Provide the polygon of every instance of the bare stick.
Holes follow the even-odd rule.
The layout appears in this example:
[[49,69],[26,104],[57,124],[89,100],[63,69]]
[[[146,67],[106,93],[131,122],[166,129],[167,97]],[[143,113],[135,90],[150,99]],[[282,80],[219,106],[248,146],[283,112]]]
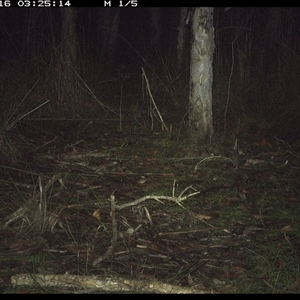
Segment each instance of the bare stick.
[[39,109],[51,101],[49,100],[46,101],[30,111],[26,113],[14,120],[8,125],[5,126],[6,130],[10,130],[11,128],[15,126],[16,122],[17,123],[25,117],[29,115],[35,111]]
[[153,105],[154,105],[154,108],[159,118],[159,120],[161,123],[164,129],[168,132],[169,132],[169,130],[165,123],[155,102],[151,92],[150,85],[145,72],[143,68],[142,67],[142,72],[145,79],[148,92]]
[[11,118],[12,119],[12,116],[16,113],[18,109],[30,93],[36,85],[38,83],[38,79],[35,84],[32,87],[27,93],[24,97],[20,102],[13,110],[11,114],[11,117],[10,116],[6,122],[7,124]]
[[73,70],[77,76],[84,85],[92,97],[99,103],[101,107],[106,109],[112,112],[117,115],[119,114],[101,102],[96,96],[87,84],[82,78],[76,71],[74,68]]
[[104,260],[112,256],[112,255],[117,243],[117,239],[118,235],[116,218],[115,211],[116,211],[115,196],[112,194],[109,199],[111,203],[111,212],[112,226],[113,236],[112,234],[111,244],[108,248],[106,252],[95,260],[94,259],[93,266],[94,266],[98,264]]

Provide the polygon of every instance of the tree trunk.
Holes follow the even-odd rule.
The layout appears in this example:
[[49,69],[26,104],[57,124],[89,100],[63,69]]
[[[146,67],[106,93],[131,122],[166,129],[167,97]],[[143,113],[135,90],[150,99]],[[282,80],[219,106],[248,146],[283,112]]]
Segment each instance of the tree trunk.
[[213,12],[213,8],[202,7],[198,7],[194,9],[192,17],[192,35],[191,52],[190,75],[190,95],[189,100],[190,104],[189,117],[189,137],[192,148],[197,149],[200,144],[212,142],[211,141],[213,134],[212,105],[212,92],[213,70],[212,65],[213,61],[214,43]]
[[75,12],[74,8],[64,8],[61,13],[62,21],[61,46],[60,58],[59,56],[58,64],[57,89],[58,96],[56,101],[54,104],[55,106],[54,111],[57,116],[70,117],[74,117],[76,113],[76,109],[79,109],[80,100],[76,73],[78,68],[77,59],[77,39],[75,27],[76,12]]
[[185,43],[187,28],[186,20],[188,11],[187,7],[181,7],[180,10],[180,23],[178,28],[177,47],[177,57],[179,66],[179,70],[182,68],[184,52],[185,50]]
[[160,45],[159,40],[159,35],[161,32],[161,19],[160,10],[162,10],[158,7],[152,7],[148,10],[150,10],[151,20],[151,26],[152,28],[154,45]]
[[115,59],[115,53],[117,37],[118,37],[120,18],[120,8],[113,8],[107,9],[103,8],[99,10],[99,19],[98,30],[101,34],[101,38],[99,39],[101,43],[100,48],[101,48],[100,55],[101,59],[102,67],[107,68],[111,66]]

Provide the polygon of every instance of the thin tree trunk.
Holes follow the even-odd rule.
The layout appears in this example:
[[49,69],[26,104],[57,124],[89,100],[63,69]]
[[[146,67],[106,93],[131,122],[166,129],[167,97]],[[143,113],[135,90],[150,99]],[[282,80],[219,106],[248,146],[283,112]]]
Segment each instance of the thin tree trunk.
[[119,30],[120,16],[120,8],[111,8],[108,10],[103,8],[99,10],[99,14],[100,18],[98,26],[99,26],[98,30],[101,34],[101,42],[100,46],[101,50],[100,52],[102,67],[110,67],[113,62],[115,58],[116,43]]
[[184,52],[185,48],[185,43],[187,28],[186,20],[188,11],[187,7],[181,7],[180,10],[180,23],[178,28],[177,47],[177,56],[179,67],[180,70],[182,68]]
[[213,12],[213,8],[201,7],[194,8],[192,19],[192,37],[191,52],[190,75],[190,93],[189,130],[190,146],[196,148],[202,143],[207,143],[211,141],[213,134],[212,103],[212,93],[213,71],[212,65],[213,61],[214,43]]
[[65,117],[74,117],[78,104],[79,99],[78,94],[78,90],[76,82],[77,58],[77,40],[75,27],[76,23],[75,24],[76,14],[74,8],[64,8],[61,15],[62,19],[61,50],[58,69],[58,93],[57,106],[54,112],[58,114]]
[[151,21],[151,25],[153,32],[153,38],[154,44],[159,45],[159,35],[161,31],[161,19],[160,10],[162,10],[158,7],[151,7],[150,9]]

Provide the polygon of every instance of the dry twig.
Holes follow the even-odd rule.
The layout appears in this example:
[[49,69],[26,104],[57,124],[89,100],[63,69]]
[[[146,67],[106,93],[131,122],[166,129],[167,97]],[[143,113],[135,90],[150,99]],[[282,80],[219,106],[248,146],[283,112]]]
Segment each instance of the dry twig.
[[115,213],[116,209],[115,200],[115,196],[112,194],[109,199],[111,203],[111,210],[112,226],[113,236],[112,234],[111,244],[108,248],[106,252],[95,260],[94,259],[93,266],[94,266],[98,264],[104,260],[112,256],[114,250],[117,243],[118,234],[117,227],[116,217]]

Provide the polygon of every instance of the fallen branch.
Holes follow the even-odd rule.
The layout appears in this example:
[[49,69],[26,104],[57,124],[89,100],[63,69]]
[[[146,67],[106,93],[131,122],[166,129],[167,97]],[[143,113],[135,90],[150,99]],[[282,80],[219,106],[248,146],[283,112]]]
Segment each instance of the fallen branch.
[[185,294],[189,293],[200,294],[208,293],[207,291],[199,290],[195,288],[176,286],[160,282],[156,280],[130,280],[123,278],[114,278],[95,276],[83,276],[66,274],[62,275],[25,274],[16,274],[11,277],[11,283],[14,287],[19,286],[34,286],[38,285],[42,287],[70,288],[87,289],[91,289],[104,292],[131,292],[154,293],[162,293]]
[[[120,205],[115,205],[115,197],[113,194],[110,196],[111,208],[112,228],[113,234],[111,241],[111,244],[105,253],[94,260],[93,265],[94,266],[98,264],[104,260],[112,256],[117,242],[118,233],[117,226],[115,211],[118,210],[124,209],[124,208],[137,205],[149,199],[155,200],[163,204],[162,200],[166,200],[173,201],[184,209],[186,208],[180,203],[188,198],[201,193],[200,191],[197,191],[184,196],[184,193],[193,188],[192,186],[185,188],[176,198],[175,193],[175,188],[173,185],[173,196],[161,196],[151,195],[143,197],[131,202]],[[146,215],[151,225],[152,222],[150,214],[146,207],[145,209]]]
[[191,197],[201,193],[201,191],[197,191],[184,196],[183,195],[187,190],[192,189],[192,186],[189,186],[182,191],[179,196],[171,196],[155,195],[151,195],[145,196],[131,202],[120,205],[116,205],[116,209],[119,210],[123,209],[127,207],[134,206],[140,204],[140,203],[145,201],[151,199],[155,200],[163,204],[162,200],[166,200],[175,202],[177,204],[183,208],[185,209],[185,207],[180,203],[183,201]]

